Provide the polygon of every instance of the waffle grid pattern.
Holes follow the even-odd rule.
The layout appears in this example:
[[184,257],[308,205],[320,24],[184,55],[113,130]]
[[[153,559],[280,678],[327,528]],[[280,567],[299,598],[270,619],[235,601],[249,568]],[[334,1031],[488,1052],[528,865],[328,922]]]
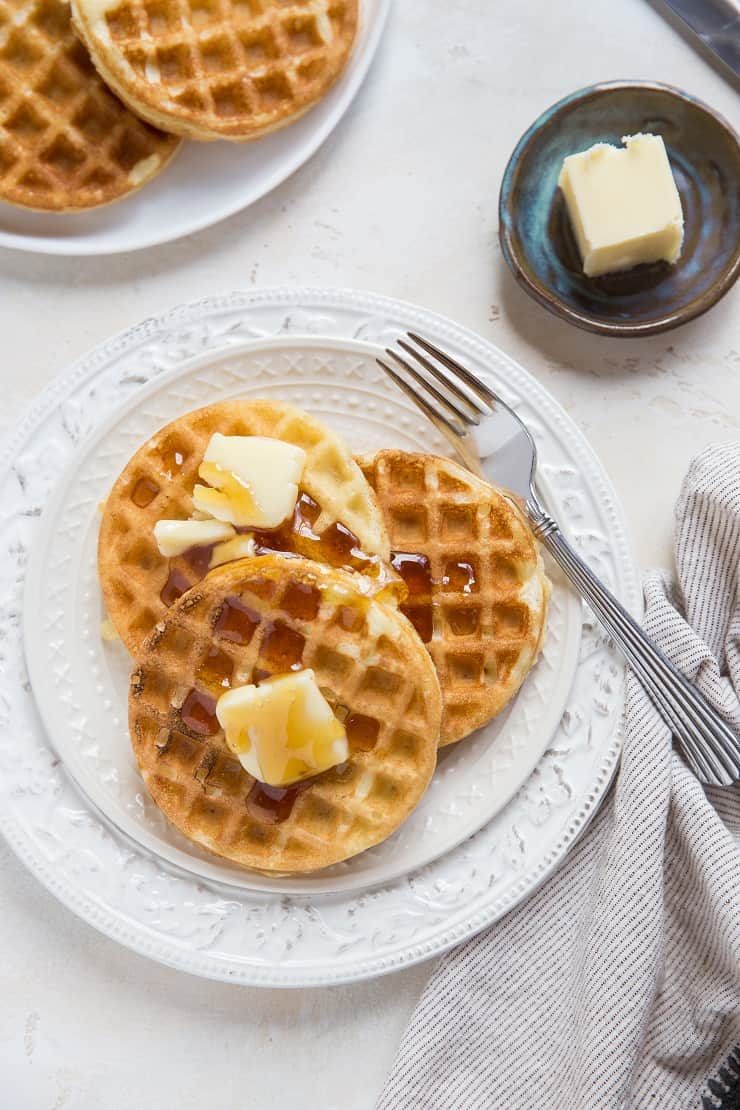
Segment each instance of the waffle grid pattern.
[[[325,570],[303,559],[287,560],[275,556],[246,560],[220,568],[172,608],[144,646],[131,678],[130,729],[136,757],[152,795],[173,824],[210,850],[257,870],[295,871],[316,869],[344,859],[386,838],[417,804],[434,770],[442,702],[432,665],[409,625],[393,609],[368,600],[354,590],[351,575]],[[276,824],[249,811],[245,801],[254,782],[229,750],[221,730],[206,736],[184,723],[181,714],[191,688],[217,698],[225,675],[236,685],[251,681],[254,669],[280,674],[293,667],[310,667],[338,716],[359,715],[370,722],[378,738],[365,751],[355,748],[349,728],[351,754],[347,763],[312,780],[297,796],[288,817]],[[225,603],[236,600],[253,614],[255,624],[242,643],[234,642],[228,629],[218,630]],[[338,584],[346,592],[343,600],[332,599],[332,588]],[[282,641],[278,650],[272,645],[276,627]]]
[[60,210],[83,209],[110,202],[138,188],[163,168],[179,145],[179,139],[158,132],[137,118],[108,91],[94,69],[86,51],[73,32],[68,5],[60,0],[0,0],[0,197],[13,203],[39,209]]
[[[341,521],[358,537],[364,553],[388,558],[388,544],[379,509],[359,468],[336,436],[310,417],[289,405],[262,400],[245,402],[229,401],[191,412],[163,428],[134,455],[117,480],[107,500],[101,525],[98,556],[100,578],[106,608],[121,638],[132,653],[167,610],[160,596],[172,573],[181,593],[202,578],[184,556],[169,560],[161,557],[152,532],[158,519],[186,519],[192,514],[192,488],[198,480],[198,468],[212,434],[217,431],[227,435],[261,435],[282,439],[305,449],[307,457],[301,486],[321,508],[311,530],[319,535],[334,522]],[[300,537],[295,537],[294,550],[301,551]],[[328,551],[325,561],[333,562]]]
[[292,121],[320,98],[339,75],[348,58],[357,27],[357,0],[123,0],[107,4],[101,21],[99,0],[75,0],[76,19],[100,70],[130,105],[154,123],[193,138],[251,139]]
[[384,451],[359,462],[379,500],[393,551],[421,555],[428,561],[428,587],[415,594],[412,584],[408,603],[400,607],[420,631],[435,664],[444,698],[441,745],[456,742],[500,712],[515,693],[536,659],[544,627],[549,589],[533,535],[518,511],[503,495],[451,461],[435,456]]

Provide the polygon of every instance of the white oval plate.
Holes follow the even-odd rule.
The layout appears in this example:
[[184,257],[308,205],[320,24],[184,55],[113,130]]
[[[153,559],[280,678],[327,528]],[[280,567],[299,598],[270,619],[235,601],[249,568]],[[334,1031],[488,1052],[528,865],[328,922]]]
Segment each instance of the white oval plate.
[[[52,530],[58,541],[56,575],[68,585],[55,596],[29,588],[26,618],[32,655],[40,624],[49,645],[46,672],[35,677],[38,690],[57,683],[66,688],[70,706],[53,722],[56,741],[66,713],[84,735],[96,683],[116,683],[116,659],[100,653],[96,624],[99,614],[88,549],[94,530],[88,504],[98,477],[79,469],[67,492],[53,493],[61,473],[91,451],[111,477],[141,439],[141,414],[156,427],[172,414],[170,389],[177,381],[177,412],[201,403],[212,387],[209,375],[216,366],[224,396],[245,391],[244,367],[262,377],[258,392],[267,392],[276,364],[285,380],[285,360],[295,360],[292,398],[332,420],[346,408],[347,389],[362,394],[356,410],[357,447],[385,442],[386,403],[400,416],[396,442],[439,446],[403,399],[387,401],[366,384],[368,347],[384,344],[406,328],[421,330],[481,371],[520,409],[538,438],[544,476],[580,550],[629,606],[637,607],[637,577],[614,494],[581,434],[544,390],[511,360],[470,333],[430,313],[381,298],[356,293],[271,290],[211,300],[145,323],[97,349],[48,390],[18,430],[6,453],[7,470],[0,474],[0,531],[5,557],[0,563],[0,626],[6,633],[0,648],[0,754],[4,771],[0,786],[0,826],[17,853],[56,895],[89,922],[138,951],[193,973],[253,984],[292,986],[331,983],[378,975],[440,952],[488,924],[525,897],[552,871],[592,815],[612,775],[619,753],[624,667],[589,619],[583,624],[578,669],[557,729],[525,785],[480,831],[425,865],[415,865],[394,878],[369,873],[382,866],[369,852],[361,889],[344,889],[351,863],[330,878],[331,889],[282,889],[281,896],[199,868],[220,867],[172,841],[171,851],[186,851],[189,861],[182,867],[139,845],[143,834],[125,835],[74,784],[49,746],[31,694],[22,653],[20,600],[29,550],[33,552],[33,574],[45,548],[37,518],[49,504],[48,521],[63,502],[70,511]],[[86,655],[66,646],[87,627],[88,666],[101,668],[78,700],[79,685],[64,686]],[[497,745],[476,740],[451,753],[451,781],[464,764],[466,746],[486,759]],[[481,782],[471,782],[452,805],[474,811]],[[341,385],[316,374],[329,355],[336,359]],[[70,579],[64,566],[79,554],[81,570]],[[98,761],[94,750],[77,761],[83,765]],[[100,439],[100,428],[123,430]],[[92,436],[81,457],[78,444]],[[496,744],[505,743],[506,721]],[[439,781],[445,787],[447,757]]]
[[311,157],[339,122],[360,88],[377,49],[391,0],[362,0],[357,38],[346,71],[319,104],[291,126],[247,144],[184,142],[169,167],[134,195],[106,207],[79,214],[56,214],[30,211],[0,201],[0,246],[37,253],[76,255],[110,254],[135,250],[167,242],[212,225],[254,203],[285,180]]
[[[24,622],[26,656],[35,697],[51,741],[67,770],[99,810],[132,839],[165,860],[199,876],[243,888],[278,892],[360,890],[416,870],[457,846],[499,812],[531,773],[556,729],[573,683],[581,632],[581,606],[574,592],[555,574],[543,654],[507,713],[477,732],[471,740],[444,751],[432,785],[411,817],[384,843],[351,860],[311,876],[276,879],[253,874],[198,849],[167,822],[142,786],[128,739],[127,714],[130,657],[121,644],[105,644],[99,634],[103,613],[97,578],[98,506],[134,450],[166,423],[197,406],[235,397],[269,396],[294,403],[329,422],[359,453],[391,446],[449,454],[449,446],[380,371],[374,360],[383,348],[352,340],[283,338],[249,343],[224,355],[205,354],[159,376],[102,426],[75,456],[44,511],[26,575]],[[550,491],[552,510],[563,519],[564,509]]]

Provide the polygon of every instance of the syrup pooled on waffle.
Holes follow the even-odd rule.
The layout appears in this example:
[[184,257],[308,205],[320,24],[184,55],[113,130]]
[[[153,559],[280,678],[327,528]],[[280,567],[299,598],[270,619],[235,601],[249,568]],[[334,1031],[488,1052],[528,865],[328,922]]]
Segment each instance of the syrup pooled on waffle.
[[[106,609],[118,633],[132,654],[173,603],[219,562],[274,550],[300,555],[374,577],[378,589],[398,578],[386,568],[390,546],[373,492],[342,441],[320,422],[289,405],[265,400],[223,402],[188,413],[160,430],[136,452],[116,481],[104,507],[98,546],[99,573]],[[160,521],[187,521],[196,511],[193,494],[213,434],[229,437],[267,437],[293,446],[306,453],[297,498],[287,520],[270,529],[235,527],[233,539],[225,544],[222,536],[205,543],[198,543],[171,557],[162,554],[154,532]]]
[[[219,567],[173,604],[141,647],[132,675],[129,702],[131,740],[141,772],[154,800],[169,819],[190,838],[215,853],[255,870],[284,872],[314,870],[348,858],[384,840],[405,819],[421,798],[434,770],[443,702],[432,661],[410,624],[393,606],[358,590],[359,576],[300,559],[274,555],[242,560]],[[225,697],[257,682],[261,691],[278,676],[303,673],[308,668],[346,736],[346,757],[331,769],[286,786],[271,786],[250,776],[228,742],[218,716]]]
[[549,588],[537,544],[525,517],[511,497],[446,458],[389,450],[358,460],[380,503],[392,550],[390,562],[406,583],[409,596],[401,606],[433,658],[443,692],[444,710],[440,744],[445,745],[458,741],[499,713],[513,697],[536,660],[545,626]]

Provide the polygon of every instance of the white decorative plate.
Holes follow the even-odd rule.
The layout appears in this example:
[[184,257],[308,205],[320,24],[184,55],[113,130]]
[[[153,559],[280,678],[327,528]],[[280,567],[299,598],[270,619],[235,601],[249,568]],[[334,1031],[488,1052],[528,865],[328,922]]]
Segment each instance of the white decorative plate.
[[312,110],[289,127],[247,144],[185,142],[169,166],[156,178],[138,192],[114,204],[85,213],[64,215],[31,211],[0,202],[0,245],[30,252],[66,255],[110,254],[139,249],[167,242],[210,226],[247,207],[280,184],[314,154],[342,118],[359,89],[376,52],[391,0],[361,0],[358,34],[350,61],[340,80]]
[[[433,786],[417,812],[388,843],[314,878],[275,880],[249,875],[198,852],[164,822],[141,789],[125,735],[126,658],[119,645],[102,645],[99,634],[100,604],[95,575],[96,505],[133,449],[166,419],[209,400],[257,393],[286,397],[334,424],[359,451],[386,444],[446,450],[413,408],[384,382],[372,363],[376,348],[413,326],[489,374],[497,389],[524,414],[539,441],[547,497],[586,556],[629,606],[637,605],[636,575],[613,494],[592,453],[565,414],[521,368],[473,335],[430,313],[381,298],[341,292],[263,291],[190,305],[132,330],[98,349],[46,392],[19,429],[6,454],[7,471],[0,474],[3,559],[0,568],[0,749],[4,771],[0,786],[0,826],[19,855],[57,896],[92,924],[139,951],[191,972],[253,984],[300,985],[336,982],[379,974],[438,953],[492,921],[531,891],[556,865],[595,810],[618,760],[623,665],[588,619],[581,630],[580,606],[557,584],[546,651],[505,718],[443,755]],[[34,691],[57,753],[50,748],[26,675],[22,649],[22,623]],[[25,580],[24,619],[19,608]]]
[[[581,607],[572,590],[555,574],[543,654],[510,710],[464,743],[443,751],[433,784],[412,816],[384,843],[350,861],[312,876],[276,879],[251,874],[197,849],[165,820],[142,786],[128,738],[127,711],[130,658],[121,643],[105,644],[99,634],[103,613],[97,579],[96,552],[100,503],[134,450],[170,420],[198,406],[233,397],[275,396],[320,415],[361,453],[391,446],[449,454],[449,446],[378,369],[374,356],[383,349],[350,339],[285,338],[234,345],[227,354],[206,353],[157,377],[99,429],[76,454],[43,513],[26,574],[24,617],[26,655],[34,694],[49,736],[69,773],[101,812],[128,836],[163,859],[197,875],[244,888],[279,892],[357,890],[412,872],[457,846],[499,812],[531,773],[557,727],[573,683],[581,632]],[[564,511],[551,491],[554,510],[563,518]]]

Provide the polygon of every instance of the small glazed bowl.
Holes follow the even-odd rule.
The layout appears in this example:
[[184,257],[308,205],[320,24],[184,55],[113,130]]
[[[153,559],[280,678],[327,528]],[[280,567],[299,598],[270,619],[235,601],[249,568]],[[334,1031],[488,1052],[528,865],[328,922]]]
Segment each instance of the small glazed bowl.
[[[613,336],[638,336],[665,331],[704,313],[730,289],[740,273],[740,140],[728,123],[705,104],[669,86],[650,83],[611,82],[577,91],[544,112],[520,139],[506,168],[499,198],[499,235],[503,254],[519,284],[548,310],[583,329]],[[621,137],[642,132],[662,135],[682,202],[685,223],[682,255],[676,264],[660,262],[641,265],[629,271],[593,278],[585,277],[558,179],[564,156],[585,150],[598,141],[621,146]]]

